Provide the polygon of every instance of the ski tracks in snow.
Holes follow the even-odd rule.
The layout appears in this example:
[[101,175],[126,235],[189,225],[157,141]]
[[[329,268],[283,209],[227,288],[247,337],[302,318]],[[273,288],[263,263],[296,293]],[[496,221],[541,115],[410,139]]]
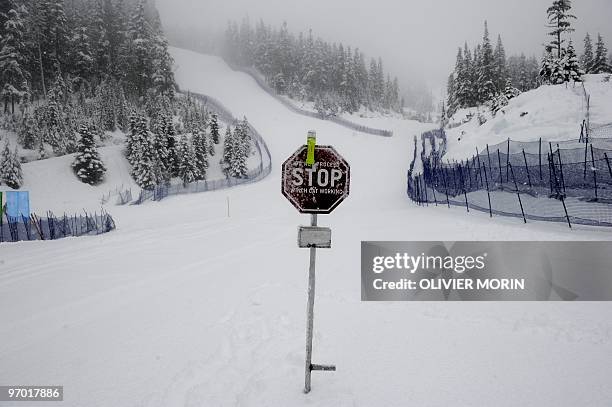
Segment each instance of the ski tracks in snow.
[[301,370],[303,350],[297,345],[302,342],[297,337],[302,328],[293,323],[287,311],[279,308],[271,320],[268,316],[273,305],[265,299],[275,297],[284,288],[279,284],[264,284],[251,292],[240,304],[217,321],[216,326],[211,327],[211,334],[222,334],[218,348],[208,357],[200,361],[195,361],[177,374],[168,386],[160,400],[151,404],[158,406],[201,406],[228,405],[243,406],[252,405],[252,398],[256,393],[265,394],[266,387],[271,386],[270,375],[295,376],[295,372]]

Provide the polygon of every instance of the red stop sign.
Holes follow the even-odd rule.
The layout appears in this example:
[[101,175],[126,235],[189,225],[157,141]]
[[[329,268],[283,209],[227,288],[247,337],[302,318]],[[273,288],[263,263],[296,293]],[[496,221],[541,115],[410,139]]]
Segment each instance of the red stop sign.
[[306,164],[307,146],[303,145],[282,164],[282,193],[301,213],[316,214],[329,214],[349,195],[350,173],[350,166],[342,156],[331,146],[316,146],[314,154],[315,162],[311,167]]

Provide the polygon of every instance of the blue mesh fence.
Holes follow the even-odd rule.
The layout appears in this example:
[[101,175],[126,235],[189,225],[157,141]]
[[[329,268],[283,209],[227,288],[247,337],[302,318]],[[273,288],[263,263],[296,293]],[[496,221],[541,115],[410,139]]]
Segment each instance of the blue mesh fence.
[[[475,152],[472,158],[458,162],[442,162],[443,151],[434,148],[422,153],[422,173],[416,175],[408,171],[408,196],[421,205],[452,205],[465,207],[467,211],[474,210],[488,212],[491,216],[498,215],[517,217],[525,221],[529,219],[591,225],[612,226],[612,149],[608,140],[589,143],[574,141],[548,143],[541,140],[533,142],[514,142],[510,140]],[[431,135],[423,135],[423,145],[430,144]]]
[[7,217],[0,218],[0,243],[5,242],[30,241],[33,240],[55,240],[67,237],[76,237],[88,235],[96,235],[109,232],[116,228],[115,222],[111,215],[102,210],[100,214],[90,214],[85,212],[81,215],[65,215],[57,217],[52,212],[48,212],[46,217],[40,217],[33,213],[30,217],[21,217],[19,218]]

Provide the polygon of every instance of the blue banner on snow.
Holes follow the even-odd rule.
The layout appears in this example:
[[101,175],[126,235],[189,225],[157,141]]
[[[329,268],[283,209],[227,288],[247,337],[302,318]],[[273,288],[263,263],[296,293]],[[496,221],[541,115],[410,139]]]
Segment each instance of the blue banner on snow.
[[21,218],[22,216],[28,218],[30,217],[29,192],[27,191],[5,191],[6,197],[6,213],[7,217],[14,218]]

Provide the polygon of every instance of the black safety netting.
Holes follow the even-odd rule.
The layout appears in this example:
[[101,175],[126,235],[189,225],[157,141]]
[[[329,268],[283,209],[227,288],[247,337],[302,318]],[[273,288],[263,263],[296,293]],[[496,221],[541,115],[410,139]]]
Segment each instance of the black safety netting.
[[[422,155],[422,172],[416,175],[409,171],[408,182],[408,196],[420,205],[448,205],[463,206],[468,210],[477,210],[487,212],[491,215],[500,215],[516,217],[525,220],[539,220],[603,226],[612,226],[612,141],[605,139],[592,139],[592,142],[567,141],[550,143],[540,140],[532,142],[515,142],[511,140],[476,151],[472,158],[458,162],[443,162],[444,151],[434,147]],[[429,143],[432,135],[424,135],[423,140]]]

